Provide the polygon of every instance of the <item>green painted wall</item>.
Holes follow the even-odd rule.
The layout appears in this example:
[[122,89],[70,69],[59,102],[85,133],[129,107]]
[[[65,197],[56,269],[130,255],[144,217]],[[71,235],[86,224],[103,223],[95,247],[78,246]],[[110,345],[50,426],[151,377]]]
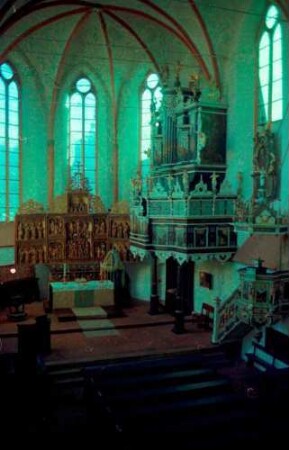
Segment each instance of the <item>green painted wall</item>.
[[[218,297],[223,301],[227,299],[238,287],[240,283],[238,270],[241,266],[239,264],[227,262],[228,263],[220,263],[216,261],[209,261],[205,262],[199,262],[195,263],[195,269],[194,284],[195,288],[194,293],[194,307],[196,312],[200,312],[203,303],[208,303],[214,306],[216,297]],[[199,274],[200,270],[212,274],[212,289],[210,289],[200,286],[199,279]]]
[[148,301],[150,299],[151,289],[151,262],[145,259],[142,263],[136,264],[131,264],[126,266],[126,270],[128,275],[130,279],[130,293],[132,298],[142,300]]

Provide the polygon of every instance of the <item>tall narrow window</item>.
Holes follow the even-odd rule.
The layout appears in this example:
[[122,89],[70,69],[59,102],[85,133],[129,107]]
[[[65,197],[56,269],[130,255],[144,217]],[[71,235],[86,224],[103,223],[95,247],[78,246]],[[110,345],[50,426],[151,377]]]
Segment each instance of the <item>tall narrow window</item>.
[[7,63],[3,63],[0,67],[0,221],[9,221],[13,220],[19,206],[19,115],[19,92],[15,74],[11,66]]
[[[162,93],[160,84],[160,80],[158,74],[152,73],[147,77],[144,90],[142,94],[141,109],[142,107],[141,126],[141,159],[143,168],[145,173],[145,166],[149,164],[149,157],[151,146],[151,128],[152,112],[152,108],[155,108],[156,112],[160,108],[162,99]],[[146,169],[148,170],[148,166]]]
[[80,172],[88,180],[91,193],[95,193],[96,179],[96,97],[90,81],[86,78],[81,78],[76,81],[73,87],[69,100],[69,152],[68,157],[69,161],[70,175],[72,177]]
[[283,116],[283,72],[282,49],[282,30],[280,20],[280,13],[277,7],[273,5],[268,9],[265,19],[264,28],[259,44],[259,81],[260,85],[259,112],[259,124],[281,120]]

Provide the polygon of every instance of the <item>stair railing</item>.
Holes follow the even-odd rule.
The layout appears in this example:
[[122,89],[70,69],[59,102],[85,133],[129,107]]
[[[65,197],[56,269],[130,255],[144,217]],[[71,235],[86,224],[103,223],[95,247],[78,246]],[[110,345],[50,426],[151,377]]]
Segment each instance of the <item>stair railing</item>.
[[212,338],[212,343],[220,343],[241,321],[238,316],[238,301],[240,298],[240,288],[238,287],[226,300],[222,302],[221,299],[217,298],[215,300],[214,316],[214,320]]

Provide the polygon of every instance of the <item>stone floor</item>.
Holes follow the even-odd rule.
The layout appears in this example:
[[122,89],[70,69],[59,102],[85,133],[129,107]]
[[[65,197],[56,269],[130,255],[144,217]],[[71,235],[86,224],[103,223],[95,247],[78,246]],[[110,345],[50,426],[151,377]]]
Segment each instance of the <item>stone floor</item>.
[[[211,332],[199,329],[189,316],[185,318],[185,334],[176,334],[172,331],[174,326],[174,318],[170,314],[164,313],[153,315],[148,314],[149,304],[145,302],[135,302],[133,305],[122,310],[122,317],[105,317],[102,307],[98,316],[96,311],[83,311],[80,315],[71,310],[59,311],[48,314],[50,321],[50,328],[51,350],[50,354],[44,357],[47,362],[71,360],[92,359],[107,359],[119,357],[188,351],[211,347]],[[9,319],[5,310],[0,312],[0,323],[1,353],[12,353],[18,351],[18,323],[25,324],[35,323],[35,318],[45,313],[42,302],[36,302],[26,305],[26,319],[21,322],[14,322]]]

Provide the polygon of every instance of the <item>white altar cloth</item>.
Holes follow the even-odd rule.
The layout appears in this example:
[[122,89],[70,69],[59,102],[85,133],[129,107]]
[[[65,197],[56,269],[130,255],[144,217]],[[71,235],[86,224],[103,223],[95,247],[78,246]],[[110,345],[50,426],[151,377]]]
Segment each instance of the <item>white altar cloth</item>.
[[54,282],[50,283],[52,298],[52,309],[81,307],[102,306],[114,305],[114,283],[109,280],[93,280],[95,281],[79,282],[74,281],[68,282]]

